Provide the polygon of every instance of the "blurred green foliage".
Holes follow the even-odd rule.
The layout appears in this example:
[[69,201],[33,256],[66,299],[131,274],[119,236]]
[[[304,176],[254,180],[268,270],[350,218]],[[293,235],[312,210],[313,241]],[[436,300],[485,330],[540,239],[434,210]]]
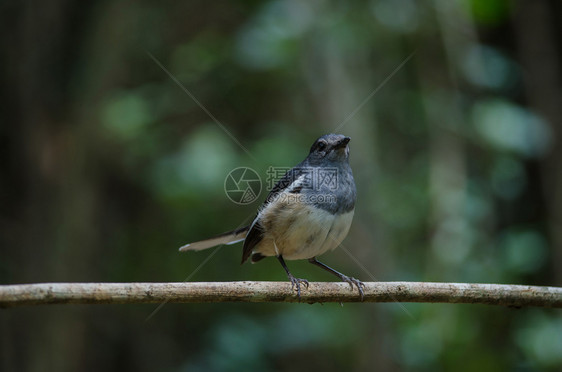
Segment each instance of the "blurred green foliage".
[[[562,179],[559,117],[554,115],[562,97],[558,72],[549,68],[549,59],[535,56],[561,56],[560,6],[553,3],[498,0],[426,1],[396,0],[299,2],[274,0],[262,2],[87,2],[78,6],[62,2],[20,5],[13,1],[1,6],[19,17],[3,16],[3,45],[8,54],[2,65],[6,94],[0,138],[8,155],[3,159],[0,187],[2,198],[0,280],[4,283],[63,281],[183,281],[287,280],[275,259],[240,266],[240,245],[179,255],[178,246],[250,223],[265,194],[268,167],[292,167],[303,159],[315,137],[334,131],[351,136],[351,161],[359,192],[353,228],[342,249],[322,257],[327,264],[365,281],[421,281],[488,282],[560,286]],[[4,310],[0,316],[2,336],[1,370],[166,370],[177,371],[292,370],[483,370],[559,370],[562,365],[562,319],[559,312],[542,309],[510,309],[463,305],[393,304],[200,304],[184,305],[146,306],[57,307]],[[227,174],[236,167],[252,167],[263,179],[262,195],[250,205],[236,205],[226,197],[224,185]],[[314,282],[333,279],[305,262],[288,262],[293,272]],[[524,36],[545,22],[553,32],[526,45]],[[184,86],[180,87],[152,60],[150,53]]]

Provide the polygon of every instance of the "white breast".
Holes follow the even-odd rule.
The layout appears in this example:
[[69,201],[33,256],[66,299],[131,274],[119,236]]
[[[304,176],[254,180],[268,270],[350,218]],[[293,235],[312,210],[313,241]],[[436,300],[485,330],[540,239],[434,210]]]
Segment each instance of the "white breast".
[[354,210],[340,215],[335,215],[327,211],[302,203],[291,203],[281,208],[275,208],[275,210],[263,210],[261,216],[265,231],[263,240],[254,248],[254,252],[258,252],[265,256],[271,256],[282,255],[286,260],[308,259],[322,254],[337,247],[347,235],[353,218]]

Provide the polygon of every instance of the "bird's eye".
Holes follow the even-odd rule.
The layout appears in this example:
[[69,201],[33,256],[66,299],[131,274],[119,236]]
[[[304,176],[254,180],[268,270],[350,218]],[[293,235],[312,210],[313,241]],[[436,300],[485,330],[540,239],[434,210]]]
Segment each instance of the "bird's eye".
[[319,142],[319,143],[317,147],[319,151],[323,151],[326,147],[326,143],[324,142]]

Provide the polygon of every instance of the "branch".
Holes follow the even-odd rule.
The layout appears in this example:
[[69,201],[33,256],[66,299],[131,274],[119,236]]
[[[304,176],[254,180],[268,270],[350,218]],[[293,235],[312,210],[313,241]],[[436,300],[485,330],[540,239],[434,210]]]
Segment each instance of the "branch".
[[[187,282],[185,283],[51,283],[8,285],[0,285],[0,307],[10,307],[26,305],[57,304],[108,304],[171,303],[236,302],[300,302],[289,282]],[[516,307],[532,306],[562,308],[562,288],[533,286],[488,284],[408,282],[365,282],[364,294],[364,302],[412,302],[435,303],[462,303],[496,305]],[[320,302],[359,302],[360,298],[356,288],[352,291],[347,283],[312,282],[308,289],[303,286],[300,301],[309,303]]]

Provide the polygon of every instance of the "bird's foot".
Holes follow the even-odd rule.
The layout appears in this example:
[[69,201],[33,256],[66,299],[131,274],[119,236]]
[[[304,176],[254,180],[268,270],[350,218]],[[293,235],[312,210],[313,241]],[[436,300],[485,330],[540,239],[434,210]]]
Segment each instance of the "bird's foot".
[[347,282],[351,287],[352,292],[355,284],[359,292],[361,297],[362,302],[364,298],[364,294],[363,289],[366,285],[364,283],[352,277],[347,277],[349,276],[342,275],[341,279],[343,280],[341,281]]
[[296,288],[298,298],[299,298],[300,301],[301,288],[300,285],[302,284],[306,286],[307,289],[309,287],[309,283],[308,280],[304,279],[297,278],[292,275],[289,275],[289,279],[291,282],[291,288],[294,289]]

